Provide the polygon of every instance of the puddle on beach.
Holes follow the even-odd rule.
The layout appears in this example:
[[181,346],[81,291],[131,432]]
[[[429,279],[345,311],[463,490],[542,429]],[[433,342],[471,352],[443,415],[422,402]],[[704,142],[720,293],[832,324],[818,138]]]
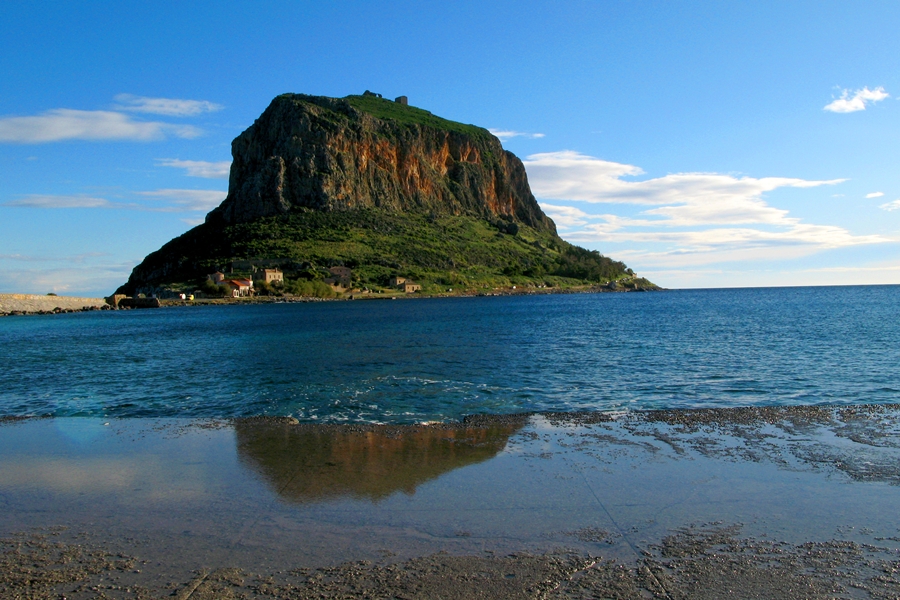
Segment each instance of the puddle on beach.
[[[808,556],[811,543],[833,559],[826,570],[837,578],[836,555],[851,546],[889,594],[900,590],[900,523],[895,516],[900,497],[900,410],[896,407],[813,408],[659,412],[620,416],[571,414],[476,418],[459,425],[403,426],[323,426],[254,419],[231,422],[156,420],[32,419],[0,424],[0,533],[4,562],[19,556],[58,574],[78,547],[94,570],[45,583],[46,590],[65,590],[69,598],[89,597],[102,587],[108,597],[203,596],[203,589],[262,594],[258,581],[287,586],[278,574],[291,574],[312,585],[308,569],[317,570],[338,591],[396,569],[424,580],[439,567],[497,574],[495,585],[513,585],[503,579],[559,580],[553,592],[569,598],[598,577],[609,585],[630,573],[630,584],[650,594],[656,585],[675,598],[680,585],[672,567],[678,560],[717,569],[711,556],[760,556],[759,565],[773,565],[774,556]],[[797,558],[779,581],[760,580],[770,591],[811,568]],[[600,577],[597,565],[613,559],[620,576]],[[11,575],[0,582],[0,591],[16,590],[17,580]],[[258,578],[253,590],[244,582],[250,572]],[[52,553],[68,553],[69,559],[52,562]],[[865,580],[860,562],[853,578]],[[533,584],[521,597],[541,591]]]

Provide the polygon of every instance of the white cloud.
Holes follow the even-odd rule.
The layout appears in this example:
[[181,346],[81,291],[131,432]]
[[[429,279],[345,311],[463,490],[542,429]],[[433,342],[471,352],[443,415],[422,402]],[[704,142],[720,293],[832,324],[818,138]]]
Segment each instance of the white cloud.
[[222,191],[210,190],[168,189],[161,189],[153,191],[140,192],[141,196],[169,201],[173,205],[157,209],[169,212],[186,211],[208,211],[218,206],[225,198],[227,193]]
[[118,140],[149,141],[163,139],[168,133],[184,138],[193,138],[200,135],[200,130],[190,125],[174,125],[160,122],[144,121],[137,121],[122,113],[110,111],[90,111],[67,109],[54,109],[36,116],[10,117],[0,118],[0,142],[25,143],[42,143],[72,140]]
[[127,194],[133,201],[121,201],[113,202],[103,198],[77,195],[30,195],[3,203],[2,206],[54,209],[61,208],[93,208],[116,209],[161,212],[185,212],[200,211],[207,212],[221,203],[227,195],[225,191],[182,189],[159,189],[161,190],[145,191]]
[[107,253],[95,252],[90,252],[77,255],[67,256],[38,256],[15,254],[0,254],[0,261],[4,260],[21,262],[42,263],[48,263],[63,262],[75,264],[83,264],[91,259],[100,257],[109,256]]
[[819,181],[773,177],[760,179],[711,173],[682,173],[641,181],[627,181],[623,177],[643,174],[643,170],[635,166],[608,161],[570,151],[530,155],[524,162],[534,194],[541,199],[574,200],[591,203],[608,203],[670,206],[656,209],[648,214],[668,215],[672,220],[671,224],[686,225],[698,220],[705,222],[777,222],[784,211],[769,207],[759,199],[762,194],[783,187],[807,188],[842,183],[842,179]]
[[487,130],[502,141],[506,141],[509,139],[516,137],[523,137],[531,139],[537,139],[545,137],[545,134],[541,133],[533,133],[521,132],[510,130],[503,130],[494,128],[490,128]]
[[543,153],[530,155],[524,162],[534,194],[538,197],[550,199],[563,199],[589,201],[601,201],[597,193],[611,188],[622,176],[639,175],[644,172],[637,167],[606,161],[571,151],[559,151],[561,152]]
[[16,207],[49,208],[106,208],[115,206],[106,199],[86,196],[74,195],[46,195],[32,194],[21,198],[3,203],[3,206]]
[[900,210],[900,199],[899,199],[880,205],[881,209],[888,211]]
[[885,92],[883,87],[878,87],[873,90],[869,90],[867,86],[862,89],[856,90],[851,97],[849,89],[843,89],[840,97],[825,106],[824,110],[837,113],[847,113],[865,110],[868,104],[880,101],[889,97],[889,94]]
[[567,229],[587,224],[592,216],[587,213],[575,207],[540,203],[542,209],[559,227]]
[[187,175],[194,177],[228,179],[230,171],[231,161],[221,161],[215,162],[172,159],[158,159],[159,165],[168,167],[181,168],[185,169]]
[[0,293],[21,293],[44,294],[49,292],[84,297],[102,297],[108,295],[120,285],[126,281],[134,264],[89,264],[81,267],[69,266],[41,269],[0,269]]
[[108,295],[126,280],[135,263],[134,261],[120,260],[105,252],[90,252],[76,255],[47,256],[0,255],[0,293],[26,293],[45,294],[49,292],[86,297],[98,297]]
[[[877,235],[857,236],[838,226],[809,224],[789,215],[789,211],[769,205],[763,198],[766,193],[785,188],[810,188],[840,184],[842,179],[818,181],[779,177],[754,178],[712,173],[679,173],[638,181],[626,179],[644,173],[639,167],[607,161],[569,151],[531,155],[524,161],[532,188],[547,213],[556,221],[566,239],[581,243],[628,244],[629,250],[615,253],[618,259],[631,259],[642,273],[647,268],[673,267],[739,261],[791,259],[832,248],[896,241]],[[599,204],[624,205],[623,209],[633,213],[635,206],[643,208],[634,216],[588,212],[586,206]],[[585,202],[585,210],[559,202]]]
[[[664,241],[677,242],[680,246],[697,248],[739,244],[744,246],[767,245],[773,242],[784,242],[789,243],[802,242],[831,247],[853,244],[854,238],[840,227],[797,224],[789,230],[787,236],[781,231],[775,231],[752,228],[721,228],[690,231],[659,231],[640,233],[629,233],[613,234],[607,237],[614,240],[618,237],[618,241],[634,241],[655,242]],[[605,230],[601,226],[598,230]]]
[[884,192],[874,192],[866,195],[865,198],[869,199],[874,198],[878,198],[884,196]]
[[221,110],[224,106],[207,101],[181,99],[155,98],[139,96],[128,94],[120,94],[114,97],[118,103],[122,103],[115,108],[126,111],[179,117],[188,116],[195,116],[199,114]]
[[794,268],[782,268],[777,265],[749,265],[743,266],[729,265],[729,268],[705,267],[683,268],[667,268],[654,271],[640,271],[642,275],[655,282],[666,282],[671,287],[685,288],[760,287],[789,286],[805,285],[810,286],[900,284],[900,266],[896,265],[798,269]]

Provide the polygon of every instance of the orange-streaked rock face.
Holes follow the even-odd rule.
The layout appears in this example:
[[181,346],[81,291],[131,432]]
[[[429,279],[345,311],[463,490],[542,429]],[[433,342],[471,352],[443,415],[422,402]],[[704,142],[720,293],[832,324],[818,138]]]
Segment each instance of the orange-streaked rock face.
[[498,139],[484,130],[473,128],[478,133],[472,135],[425,125],[378,118],[353,108],[346,100],[302,95],[286,95],[277,97],[255,123],[233,141],[229,193],[222,205],[210,213],[206,220],[239,223],[266,216],[282,215],[300,207],[329,211],[376,207],[399,211],[425,211],[438,214],[465,214],[489,219],[502,218],[555,233],[554,223],[544,215],[531,193],[524,168],[519,158],[503,149]]

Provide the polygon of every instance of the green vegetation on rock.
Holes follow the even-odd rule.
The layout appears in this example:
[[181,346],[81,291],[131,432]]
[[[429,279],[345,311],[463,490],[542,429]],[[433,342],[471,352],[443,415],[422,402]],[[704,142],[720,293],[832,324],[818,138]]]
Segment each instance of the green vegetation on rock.
[[[202,286],[206,275],[237,260],[277,262],[288,274],[288,292],[300,280],[322,280],[328,267],[342,265],[353,269],[354,287],[385,288],[392,276],[408,277],[422,285],[423,293],[440,293],[452,288],[459,292],[532,285],[562,288],[602,284],[631,276],[631,271],[622,263],[565,242],[551,233],[537,231],[523,224],[511,229],[503,220],[493,223],[470,216],[437,216],[415,213],[401,213],[375,209],[329,212],[302,210],[280,217],[265,217],[249,222],[225,226],[204,224],[173,240],[147,258],[139,268],[166,287]],[[312,296],[324,294],[298,288],[297,292]],[[653,287],[646,281],[643,287]]]

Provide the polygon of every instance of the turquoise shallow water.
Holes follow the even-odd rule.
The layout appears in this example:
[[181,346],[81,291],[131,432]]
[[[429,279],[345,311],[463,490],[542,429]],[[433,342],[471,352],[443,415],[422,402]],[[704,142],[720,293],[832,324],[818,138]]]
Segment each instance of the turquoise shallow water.
[[0,415],[131,417],[227,417],[257,415],[291,415],[305,421],[365,421],[401,423],[455,419],[475,413],[896,402],[900,401],[900,286],[669,291],[665,293],[568,295],[284,304],[87,313],[0,319]]

